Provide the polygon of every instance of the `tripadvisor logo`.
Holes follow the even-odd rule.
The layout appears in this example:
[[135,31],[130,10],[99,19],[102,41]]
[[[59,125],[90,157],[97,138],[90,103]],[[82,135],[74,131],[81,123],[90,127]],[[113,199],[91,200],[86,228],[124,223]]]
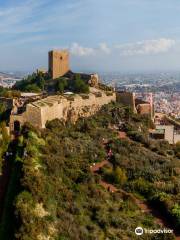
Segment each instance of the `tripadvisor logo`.
[[166,228],[162,229],[153,229],[155,230],[151,229],[148,229],[144,228],[144,229],[141,227],[137,227],[135,230],[135,234],[139,236],[145,234],[173,234],[173,230],[169,229],[164,229]]
[[143,235],[144,232],[142,227],[137,227],[135,230],[135,234],[141,236],[139,235]]

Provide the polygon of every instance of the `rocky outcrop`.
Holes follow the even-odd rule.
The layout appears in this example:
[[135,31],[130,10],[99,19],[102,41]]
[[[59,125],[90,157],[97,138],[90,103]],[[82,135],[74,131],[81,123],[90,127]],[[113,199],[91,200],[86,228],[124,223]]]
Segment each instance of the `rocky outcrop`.
[[98,111],[100,110],[100,106],[94,104],[90,106],[85,106],[82,108],[79,107],[75,108],[73,107],[68,110],[67,119],[67,120],[73,122],[71,123],[75,123],[79,118],[85,118],[89,117],[93,115]]

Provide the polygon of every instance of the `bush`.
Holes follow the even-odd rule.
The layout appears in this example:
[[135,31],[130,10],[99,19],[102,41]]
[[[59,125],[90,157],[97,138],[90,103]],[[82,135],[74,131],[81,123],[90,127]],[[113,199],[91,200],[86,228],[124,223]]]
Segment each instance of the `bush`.
[[[126,110],[120,105],[116,103],[112,103],[102,108],[95,116],[85,119],[79,119],[77,123],[73,125],[69,122],[65,123],[57,119],[47,123],[46,129],[40,130],[32,129],[30,126],[22,129],[23,137],[19,138],[16,154],[21,160],[22,168],[21,181],[21,192],[16,202],[16,212],[19,219],[12,225],[18,227],[16,236],[23,239],[37,239],[37,233],[55,239],[66,237],[68,239],[74,239],[74,235],[78,239],[94,239],[101,236],[103,240],[107,238],[116,239],[134,239],[134,235],[129,232],[129,229],[134,229],[137,223],[146,227],[157,228],[151,219],[147,219],[147,214],[143,214],[138,208],[128,193],[121,191],[111,193],[100,184],[101,180],[111,184],[115,183],[117,188],[122,188],[141,197],[146,200],[164,205],[175,221],[177,222],[179,212],[179,177],[178,172],[180,168],[179,160],[175,157],[175,153],[170,156],[162,156],[157,152],[152,151],[149,146],[138,141],[144,142],[143,137],[146,139],[146,128],[141,121],[134,119],[132,113]],[[122,121],[124,131],[135,131],[137,135],[136,141],[125,139],[118,139],[117,131],[111,130],[107,127],[114,124],[118,125]],[[93,173],[91,170],[92,163],[100,162],[106,159],[108,150],[111,149],[113,154],[108,160],[113,164],[105,167],[98,173]],[[47,216],[41,217],[34,214],[34,210],[37,205],[42,203],[40,211]],[[160,148],[170,147],[166,143],[161,143]],[[103,145],[103,138],[109,142]],[[136,131],[141,126],[142,132]],[[176,152],[172,146],[171,151]],[[142,237],[145,240],[146,236]]]
[[127,177],[125,171],[119,167],[117,167],[114,172],[114,179],[115,183],[121,185],[119,186],[123,186],[127,181]]
[[75,76],[75,80],[72,82],[71,82],[73,90],[75,91],[73,92],[80,93],[89,93],[89,85],[84,82],[81,78],[80,74],[76,74]]
[[56,87],[56,91],[62,93],[63,93],[66,88],[67,88],[68,84],[67,80],[64,78],[60,78],[58,79],[57,80]]
[[171,211],[173,216],[176,218],[177,224],[180,228],[180,205],[179,204],[175,204]]

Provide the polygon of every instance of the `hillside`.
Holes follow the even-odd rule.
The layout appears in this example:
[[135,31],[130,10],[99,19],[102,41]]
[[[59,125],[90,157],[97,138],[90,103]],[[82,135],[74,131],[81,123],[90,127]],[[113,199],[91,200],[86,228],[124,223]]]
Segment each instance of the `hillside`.
[[[61,240],[128,239],[138,239],[133,230],[138,226],[142,226],[148,229],[159,229],[159,224],[153,216],[143,211],[137,203],[136,199],[149,203],[164,213],[168,221],[173,223],[174,229],[178,229],[180,225],[180,174],[179,145],[171,146],[166,142],[161,142],[150,141],[147,136],[147,130],[152,124],[150,120],[144,117],[133,114],[129,109],[117,104],[110,104],[104,107],[97,115],[87,119],[81,119],[74,125],[56,120],[48,123],[45,130],[34,129],[28,125],[24,127],[14,147],[16,156],[13,165],[13,169],[8,191],[12,195],[7,197],[0,230],[0,239],[43,240],[50,239]],[[143,235],[140,239],[175,239],[172,234],[160,235]],[[109,161],[107,165],[101,168],[97,172],[92,169],[95,163],[100,163],[105,160]],[[14,203],[14,208],[7,208]]]
[[90,78],[90,76],[85,74],[77,74],[70,71],[67,74],[62,77],[56,78],[58,79],[53,79],[50,77],[48,73],[44,73],[40,72],[38,73],[34,73],[25,78],[21,81],[18,81],[13,88],[15,89],[13,90],[19,90],[25,92],[50,92],[52,93],[57,92],[61,93],[65,91],[72,91],[78,93],[87,93],[89,92],[89,88],[88,81]]

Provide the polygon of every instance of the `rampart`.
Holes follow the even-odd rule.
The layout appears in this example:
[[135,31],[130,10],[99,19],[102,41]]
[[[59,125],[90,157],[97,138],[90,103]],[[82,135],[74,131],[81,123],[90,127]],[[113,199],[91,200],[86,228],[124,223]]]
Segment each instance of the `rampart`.
[[117,102],[118,102],[126,106],[129,106],[133,111],[134,112],[138,112],[136,111],[135,102],[135,94],[130,92],[118,92],[116,93],[117,97]]
[[10,116],[10,131],[14,131],[16,126],[19,124],[19,126],[23,125],[25,122],[29,122],[34,126],[40,128],[45,128],[46,122],[57,118],[66,121],[76,122],[78,118],[83,117],[88,117],[95,114],[102,106],[107,104],[113,101],[116,101],[116,93],[107,94],[103,91],[98,90],[94,88],[91,88],[91,93],[84,95],[59,95],[49,96],[45,98],[26,105],[26,111],[21,114],[13,115]]

